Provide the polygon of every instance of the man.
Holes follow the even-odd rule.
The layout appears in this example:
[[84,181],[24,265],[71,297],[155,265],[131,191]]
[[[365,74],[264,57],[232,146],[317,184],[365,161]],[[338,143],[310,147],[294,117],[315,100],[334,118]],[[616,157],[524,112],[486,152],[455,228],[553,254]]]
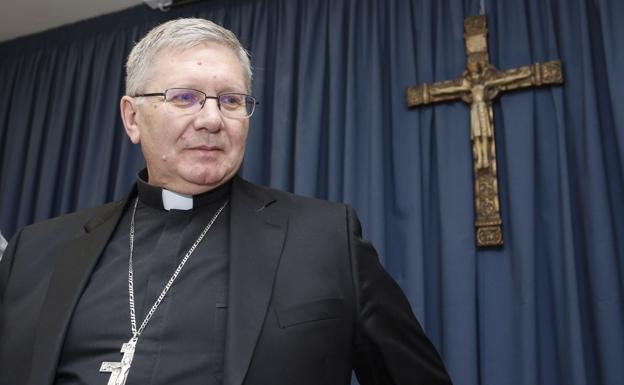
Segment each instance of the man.
[[157,26],[133,48],[127,63],[127,94],[120,103],[125,130],[133,143],[140,144],[147,166],[126,199],[25,227],[12,239],[0,267],[0,385],[99,384],[193,384],[260,385],[349,384],[353,368],[362,384],[450,384],[439,356],[418,325],[402,292],[380,265],[373,247],[360,238],[360,226],[352,210],[346,206],[297,196],[251,184],[236,175],[243,159],[249,122],[257,101],[250,95],[251,73],[248,55],[231,32],[203,19],[180,19]]

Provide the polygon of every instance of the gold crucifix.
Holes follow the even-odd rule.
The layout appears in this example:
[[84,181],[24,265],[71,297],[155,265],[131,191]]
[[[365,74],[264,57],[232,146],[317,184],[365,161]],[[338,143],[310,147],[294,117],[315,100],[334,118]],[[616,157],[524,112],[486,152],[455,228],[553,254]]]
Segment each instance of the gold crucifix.
[[503,242],[497,179],[497,170],[492,101],[502,91],[551,84],[562,84],[563,80],[560,61],[549,61],[507,70],[499,70],[490,64],[487,43],[487,20],[485,15],[465,18],[464,25],[467,60],[466,68],[459,79],[408,87],[406,91],[407,107],[413,107],[453,99],[461,99],[470,105],[471,136],[474,165],[475,217],[477,247],[502,246]]

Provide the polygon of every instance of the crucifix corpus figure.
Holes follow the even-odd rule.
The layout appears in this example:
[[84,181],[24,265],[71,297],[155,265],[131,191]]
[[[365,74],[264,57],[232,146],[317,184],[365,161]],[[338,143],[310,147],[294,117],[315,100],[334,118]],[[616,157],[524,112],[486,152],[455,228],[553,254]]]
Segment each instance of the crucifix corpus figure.
[[467,59],[466,69],[458,79],[408,87],[406,91],[406,100],[408,108],[447,100],[460,99],[470,105],[471,138],[473,151],[475,186],[475,212],[476,241],[478,247],[502,246],[503,242],[497,180],[496,154],[492,102],[501,91],[551,84],[562,84],[563,80],[560,61],[550,61],[507,70],[499,70],[490,64],[487,43],[487,20],[485,15],[466,18],[464,24]]
[[106,385],[125,385],[134,356],[137,340],[133,337],[129,342],[122,345],[121,352],[123,355],[121,362],[103,362],[101,365],[100,372],[107,372],[112,373]]

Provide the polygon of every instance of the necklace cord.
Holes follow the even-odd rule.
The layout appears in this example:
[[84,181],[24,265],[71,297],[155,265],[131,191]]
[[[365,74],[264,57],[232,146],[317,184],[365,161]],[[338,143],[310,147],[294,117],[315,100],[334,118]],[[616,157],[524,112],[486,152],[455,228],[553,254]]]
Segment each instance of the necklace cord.
[[228,200],[218,209],[209,222],[204,228],[199,236],[190,248],[174,272],[145,317],[139,328],[136,327],[136,317],[134,296],[133,261],[134,240],[135,226],[135,217],[139,199],[138,196],[135,200],[131,220],[129,238],[129,257],[128,280],[129,304],[131,328],[133,336],[132,339],[136,342],[171,287],[189,258],[229,202]]

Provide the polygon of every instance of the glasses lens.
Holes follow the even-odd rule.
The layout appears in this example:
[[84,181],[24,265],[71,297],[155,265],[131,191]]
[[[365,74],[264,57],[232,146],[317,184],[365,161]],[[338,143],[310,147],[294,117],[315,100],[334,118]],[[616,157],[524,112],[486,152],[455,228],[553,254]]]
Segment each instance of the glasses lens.
[[219,100],[219,104],[222,112],[225,116],[236,117],[250,117],[254,110],[256,102],[254,98],[248,95],[242,94],[223,94],[218,96]]
[[196,90],[188,89],[175,88],[173,89],[169,89],[166,91],[165,98],[167,102],[176,107],[183,109],[187,109],[200,106],[204,99],[204,95],[200,92]]

